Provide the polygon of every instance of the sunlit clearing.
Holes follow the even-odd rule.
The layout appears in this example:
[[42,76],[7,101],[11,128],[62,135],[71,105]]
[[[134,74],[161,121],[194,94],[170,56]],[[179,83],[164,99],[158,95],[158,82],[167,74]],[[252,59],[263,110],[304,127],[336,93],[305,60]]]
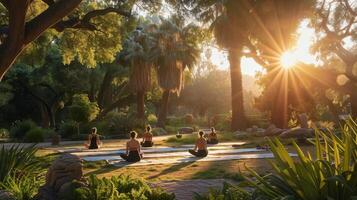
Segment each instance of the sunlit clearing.
[[283,68],[288,69],[292,67],[297,63],[297,59],[295,54],[292,52],[285,52],[281,55],[280,59],[280,63]]

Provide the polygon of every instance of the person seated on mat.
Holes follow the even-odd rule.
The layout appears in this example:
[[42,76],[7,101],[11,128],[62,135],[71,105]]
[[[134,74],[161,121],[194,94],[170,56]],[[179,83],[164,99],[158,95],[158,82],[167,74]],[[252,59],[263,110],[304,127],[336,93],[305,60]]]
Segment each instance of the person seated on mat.
[[196,141],[195,147],[194,149],[190,149],[189,152],[190,153],[195,156],[198,157],[206,157],[208,154],[207,146],[207,142],[206,139],[202,136],[204,136],[204,132],[203,131],[199,131],[199,137]]
[[103,144],[102,143],[99,138],[99,135],[97,135],[97,128],[95,127],[94,126],[91,130],[91,132],[88,137],[88,141],[85,143],[85,147],[89,149],[96,149],[101,148],[99,147]]
[[217,134],[213,126],[211,129],[211,133],[208,134],[208,137],[207,144],[218,144],[218,139]]
[[144,147],[152,147],[154,143],[153,143],[152,139],[153,141],[153,136],[151,132],[151,127],[149,124],[146,128],[146,132],[143,135],[143,139],[141,143],[141,146]]
[[137,162],[141,160],[142,156],[141,147],[140,142],[136,139],[137,135],[138,134],[134,131],[131,131],[130,133],[130,137],[131,139],[127,142],[126,147],[126,153],[124,154],[120,154],[120,157],[127,161],[128,162]]

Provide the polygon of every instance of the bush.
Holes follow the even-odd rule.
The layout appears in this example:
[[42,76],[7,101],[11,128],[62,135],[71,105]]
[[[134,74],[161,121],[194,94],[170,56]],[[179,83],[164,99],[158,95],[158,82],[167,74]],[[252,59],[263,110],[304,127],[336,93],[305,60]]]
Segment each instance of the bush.
[[46,130],[38,127],[34,128],[28,131],[25,136],[24,141],[27,142],[32,143],[36,143],[43,142],[44,140],[44,136],[46,132]]
[[30,174],[30,173],[39,171],[40,165],[39,161],[35,156],[37,149],[33,147],[24,148],[24,147],[17,146],[13,146],[11,147],[6,149],[3,146],[0,150],[0,161],[1,165],[0,170],[0,183],[11,176],[12,177],[18,177],[18,175],[22,175],[25,176],[26,174]]
[[222,190],[220,190],[210,189],[209,193],[207,194],[201,194],[195,193],[193,199],[196,200],[211,200],[215,199],[224,200],[252,200],[254,199],[249,192],[247,192],[240,188],[227,183],[224,183]]
[[0,129],[0,138],[8,138],[10,135],[8,130],[6,129]]
[[69,121],[69,122],[62,123],[60,126],[59,131],[60,135],[64,138],[71,138],[76,135],[77,135],[78,131],[77,123],[73,121]]
[[24,138],[27,132],[37,127],[35,123],[31,120],[25,120],[23,121],[16,121],[13,125],[10,130],[10,135],[13,139],[14,138],[21,140]]
[[156,124],[158,119],[157,119],[156,115],[152,114],[149,114],[147,118],[149,124]]
[[140,179],[134,179],[128,176],[121,175],[117,177],[113,177],[110,179],[104,178],[100,179],[92,175],[87,179],[87,186],[78,188],[72,187],[74,191],[68,194],[64,194],[61,199],[70,200],[85,200],[89,199],[94,200],[108,200],[131,199],[136,199],[159,200],[171,200],[175,199],[174,194],[169,194],[165,192],[160,189],[151,189],[147,183]]
[[164,130],[166,129],[160,128],[154,128],[152,129],[152,133],[155,137],[156,136],[166,135],[167,133],[168,132]]
[[107,116],[104,120],[107,121],[110,133],[111,134],[120,134],[124,136],[125,136],[132,130],[133,130],[138,127],[144,127],[144,122],[142,121],[137,120],[134,114],[129,114],[121,112],[117,113],[113,113]]

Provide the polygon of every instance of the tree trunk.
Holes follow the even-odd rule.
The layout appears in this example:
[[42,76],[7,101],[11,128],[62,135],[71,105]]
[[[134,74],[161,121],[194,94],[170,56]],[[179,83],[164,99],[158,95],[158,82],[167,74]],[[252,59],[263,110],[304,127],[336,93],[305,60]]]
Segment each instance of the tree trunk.
[[230,49],[229,52],[230,71],[231,79],[231,99],[232,113],[231,130],[234,131],[245,129],[247,125],[246,120],[243,103],[243,88],[242,84],[241,63],[241,50],[242,49],[239,48],[235,49]]
[[168,107],[170,92],[170,90],[165,90],[163,93],[161,101],[161,106],[159,112],[158,121],[157,126],[162,128],[166,127],[165,126],[167,115]]
[[145,109],[144,111],[145,103],[145,91],[138,91],[137,94],[137,118],[140,119],[144,120],[145,118]]

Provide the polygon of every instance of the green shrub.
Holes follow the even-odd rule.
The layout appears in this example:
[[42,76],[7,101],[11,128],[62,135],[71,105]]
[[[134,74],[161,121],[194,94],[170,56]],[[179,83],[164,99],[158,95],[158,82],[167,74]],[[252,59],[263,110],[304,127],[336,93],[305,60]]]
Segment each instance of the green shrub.
[[0,138],[8,138],[10,135],[9,131],[6,129],[2,128],[1,130],[0,128]]
[[147,183],[140,179],[134,179],[128,176],[121,175],[117,177],[111,177],[111,179],[104,178],[100,179],[92,175],[87,179],[87,187],[73,187],[73,192],[64,195],[61,199],[66,200],[88,200],[86,199],[95,200],[104,200],[135,199],[160,200],[171,200],[175,199],[174,194],[170,194],[166,193],[160,189],[151,189]]
[[269,141],[271,150],[274,155],[274,161],[272,162],[274,173],[263,176],[258,175],[256,172],[248,168],[255,180],[246,177],[246,179],[255,189],[260,199],[297,199],[301,200],[320,199],[354,199],[357,195],[357,168],[356,164],[357,158],[357,124],[352,121],[347,121],[340,137],[337,137],[332,131],[327,133],[316,131],[315,148],[316,159],[313,159],[310,154],[305,154],[295,142],[292,143],[298,156],[297,160],[292,157],[281,142],[277,139]]
[[38,192],[39,187],[43,184],[44,180],[42,177],[38,177],[33,175],[33,174],[28,175],[30,176],[22,176],[19,178],[9,177],[2,183],[0,183],[0,186],[6,191],[10,192],[16,200],[32,200],[33,198]]
[[152,129],[152,133],[155,137],[156,136],[166,135],[167,133],[167,131],[162,128],[154,128]]
[[35,156],[37,149],[33,147],[24,148],[24,147],[17,146],[13,146],[5,149],[4,145],[0,150],[0,161],[1,165],[0,170],[0,182],[2,182],[7,178],[10,176],[13,177],[17,177],[20,175],[24,175],[34,173],[39,171],[40,169],[40,162]]
[[140,127],[144,127],[144,121],[137,120],[134,114],[129,114],[121,112],[117,113],[113,113],[105,118],[104,120],[106,120],[108,124],[109,129],[111,134],[121,134],[126,136],[130,131],[135,129],[136,128]]
[[60,125],[59,131],[60,135],[64,138],[71,138],[75,135],[77,135],[78,130],[77,123],[73,121],[68,121],[70,122],[65,122]]
[[151,124],[156,124],[158,119],[157,119],[156,115],[152,114],[149,114],[147,118],[148,123]]
[[31,120],[26,120],[22,121],[15,121],[10,130],[10,135],[13,139],[14,138],[21,140],[24,138],[27,132],[37,127],[37,125]]
[[207,193],[209,194],[201,194],[195,193],[193,199],[196,200],[252,200],[254,199],[250,193],[241,189],[240,188],[224,182],[222,190],[210,189],[211,190]]
[[185,122],[183,117],[169,117],[168,116],[166,125],[176,127],[185,126]]
[[34,128],[28,131],[25,136],[24,141],[27,142],[32,143],[36,143],[43,142],[44,140],[44,136],[46,132],[46,130],[38,127]]
[[178,131],[179,127],[175,126],[166,125],[165,128],[165,129],[167,132],[168,133],[176,133]]

